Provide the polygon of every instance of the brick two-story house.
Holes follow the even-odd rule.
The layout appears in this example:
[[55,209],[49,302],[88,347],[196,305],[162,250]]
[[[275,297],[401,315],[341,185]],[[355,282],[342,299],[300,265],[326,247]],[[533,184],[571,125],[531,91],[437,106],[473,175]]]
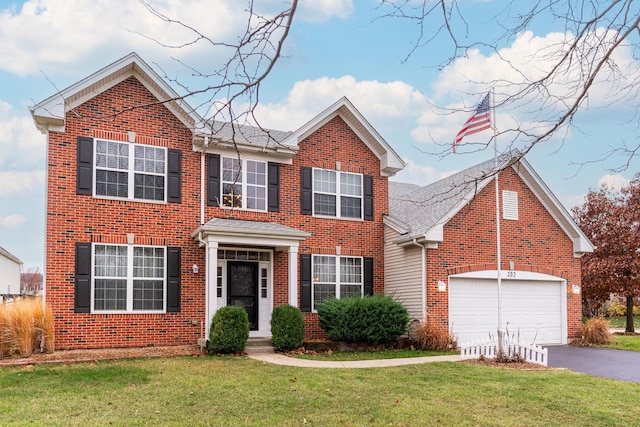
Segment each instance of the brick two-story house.
[[404,162],[346,98],[342,98],[294,132],[266,131],[251,127],[205,122],[184,101],[171,101],[178,95],[134,52],[30,108],[37,126],[47,137],[46,304],[54,310],[56,349],[192,344],[207,336],[209,323],[217,308],[231,304],[245,307],[250,317],[250,336],[270,336],[270,319],[273,306],[289,303],[305,312],[307,338],[322,336],[313,307],[327,297],[383,293],[383,216],[388,206],[388,178],[404,167]]
[[[404,167],[404,162],[349,101],[343,97],[294,132],[271,131],[243,125],[204,121],[134,52],[30,108],[37,127],[47,136],[47,173],[45,299],[55,316],[55,344],[58,349],[194,344],[207,336],[212,316],[222,305],[240,305],[248,311],[252,337],[269,336],[272,307],[289,303],[304,312],[306,339],[323,337],[314,307],[326,298],[381,293],[392,295],[406,306],[413,318],[450,328],[465,342],[495,330],[496,272],[495,193],[491,186],[490,161],[426,187],[388,182],[389,178]],[[580,314],[580,255],[593,247],[526,161],[510,164],[500,173],[505,317],[509,327],[538,342],[563,342],[578,333]]]

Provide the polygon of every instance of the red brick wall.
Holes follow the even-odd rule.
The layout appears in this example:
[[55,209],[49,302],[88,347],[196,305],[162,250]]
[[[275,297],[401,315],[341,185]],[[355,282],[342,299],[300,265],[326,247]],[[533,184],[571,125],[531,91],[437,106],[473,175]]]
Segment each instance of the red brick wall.
[[[95,97],[67,114],[65,133],[50,132],[49,136],[47,222],[47,303],[55,313],[56,349],[194,344],[202,335],[205,310],[205,253],[189,235],[200,225],[200,155],[192,150],[192,133],[161,104],[113,114],[132,106],[153,104],[156,100],[136,79],[130,78]],[[301,244],[298,253],[322,253],[335,254],[336,246],[341,246],[343,255],[374,257],[374,290],[379,293],[383,291],[382,213],[387,212],[387,178],[381,177],[379,160],[340,118],[336,117],[300,144],[300,150],[292,165],[282,165],[280,212],[250,212],[206,206],[205,218],[219,217],[276,222],[314,234]],[[103,242],[124,244],[128,233],[135,233],[135,243],[182,247],[181,313],[160,314],[74,314],[74,246],[76,242]],[[109,200],[76,194],[76,137],[83,136],[127,141],[127,131],[136,131],[137,141],[182,150],[182,203],[148,203],[137,201]],[[341,170],[366,174],[374,177],[375,221],[362,221],[324,219],[300,214],[300,166],[335,168],[336,160],[342,163]],[[288,302],[288,253],[274,253],[274,305]],[[307,338],[323,337],[315,315],[307,314]],[[193,263],[201,266],[198,275],[190,271]]]
[[[575,337],[580,335],[581,309],[581,296],[572,294],[571,284],[581,285],[580,259],[573,257],[573,243],[511,167],[499,174],[499,195],[504,190],[517,191],[519,219],[515,221],[502,219],[502,197],[500,197],[502,270],[508,270],[510,261],[514,263],[514,270],[539,272],[564,278],[567,282],[567,303],[568,337]],[[448,292],[438,292],[437,285],[439,280],[447,282],[449,275],[496,268],[495,184],[491,182],[444,227],[444,238],[438,249],[427,249],[427,307],[429,322],[448,328]]]

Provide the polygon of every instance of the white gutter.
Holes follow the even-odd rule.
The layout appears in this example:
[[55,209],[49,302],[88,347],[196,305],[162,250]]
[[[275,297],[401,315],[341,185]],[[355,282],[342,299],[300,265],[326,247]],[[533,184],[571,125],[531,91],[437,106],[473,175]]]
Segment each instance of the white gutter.
[[209,142],[209,137],[205,135],[204,139],[204,143],[201,152],[201,172],[200,195],[200,225],[203,225],[205,222],[205,180],[205,150],[207,146],[208,148]]

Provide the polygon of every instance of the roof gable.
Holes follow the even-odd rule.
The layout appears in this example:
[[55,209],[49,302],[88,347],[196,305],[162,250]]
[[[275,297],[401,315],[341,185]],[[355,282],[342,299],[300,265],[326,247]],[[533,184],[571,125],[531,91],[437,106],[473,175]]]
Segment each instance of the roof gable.
[[493,159],[484,162],[439,181],[423,187],[411,187],[401,183],[389,182],[389,205],[390,217],[386,224],[397,229],[397,223],[402,224],[408,231],[400,236],[395,242],[401,245],[414,240],[433,243],[442,242],[444,238],[444,226],[483,189],[493,180],[495,170],[511,167],[572,241],[575,255],[593,251],[593,246],[560,202],[519,152],[515,151],[498,157],[498,169]]
[[49,130],[61,132],[65,131],[65,116],[67,112],[132,76],[136,79],[172,112],[187,128],[193,130],[202,123],[202,119],[158,74],[135,53],[131,53],[124,57],[31,107],[29,109],[38,129],[45,134]]
[[378,158],[381,165],[381,175],[386,176],[392,176],[403,168],[406,164],[400,157],[345,96],[337,101],[294,132],[288,135],[282,142],[284,145],[297,147],[297,145],[314,132],[326,124],[335,117],[339,116]]
[[20,259],[6,250],[4,248],[0,247],[0,255],[5,257],[10,260],[18,264],[22,265],[23,263]]

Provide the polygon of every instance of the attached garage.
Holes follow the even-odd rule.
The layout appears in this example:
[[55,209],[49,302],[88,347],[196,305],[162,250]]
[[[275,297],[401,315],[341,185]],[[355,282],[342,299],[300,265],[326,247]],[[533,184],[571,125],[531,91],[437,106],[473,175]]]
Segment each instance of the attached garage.
[[[502,321],[510,336],[519,337],[521,340],[538,344],[565,344],[567,340],[566,282],[560,278],[543,274],[519,271],[503,271],[501,277]],[[449,277],[449,324],[452,331],[458,338],[458,343],[464,343],[489,339],[491,333],[495,338],[498,324],[498,295],[496,271],[482,271],[457,275]]]

